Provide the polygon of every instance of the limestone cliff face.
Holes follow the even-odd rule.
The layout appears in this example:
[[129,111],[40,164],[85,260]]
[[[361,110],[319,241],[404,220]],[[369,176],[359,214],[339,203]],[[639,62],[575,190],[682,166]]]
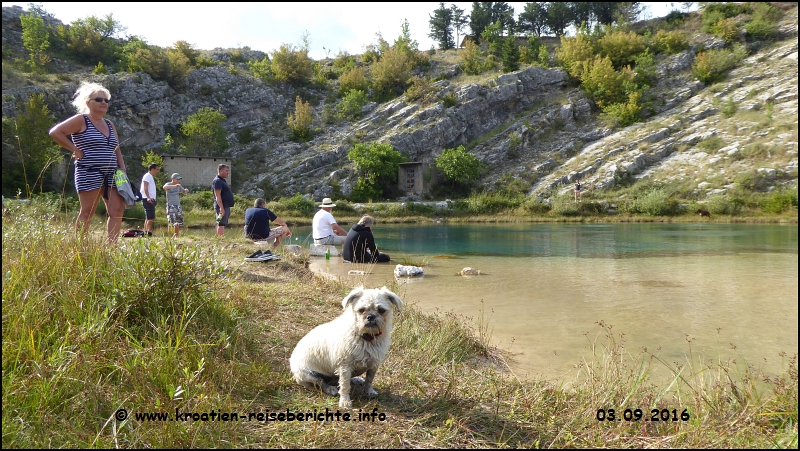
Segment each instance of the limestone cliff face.
[[[56,83],[3,89],[3,116],[15,116],[18,106],[33,93],[44,92],[47,104],[59,120],[74,113],[69,102],[81,79],[96,81],[110,88],[113,100],[109,114],[129,149],[149,149],[161,147],[168,132],[175,132],[186,118],[202,107],[216,108],[226,115],[231,154],[247,171],[238,191],[259,196],[267,189],[273,195],[309,194],[317,199],[334,195],[334,187],[347,196],[356,180],[347,154],[355,142],[386,142],[414,161],[431,161],[445,149],[463,144],[490,168],[480,182],[489,189],[512,177],[530,187],[529,194],[547,197],[581,178],[586,189],[607,189],[620,181],[650,177],[661,180],[687,179],[705,193],[725,192],[739,172],[756,169],[774,184],[797,182],[797,9],[781,25],[781,39],[773,45],[760,47],[722,83],[708,87],[690,77],[698,46],[713,48],[724,44],[712,38],[695,37],[692,50],[659,59],[657,84],[650,91],[651,116],[645,122],[619,130],[608,129],[581,90],[570,85],[564,70],[530,67],[478,83],[457,85],[446,80],[435,83],[436,99],[425,105],[401,97],[380,105],[372,103],[364,107],[362,119],[353,123],[323,124],[324,92],[267,84],[245,74],[245,65],[227,64],[192,71],[178,90],[145,74],[113,74],[100,76],[66,71]],[[315,100],[315,139],[302,144],[291,142],[285,116],[294,111],[294,96]],[[3,44],[18,45],[19,8],[3,8]],[[770,156],[763,168],[752,168],[747,157],[756,147]],[[731,99],[748,120],[728,119],[721,110]],[[432,70],[453,75],[459,71],[455,66],[439,65]],[[249,142],[238,142],[239,132],[247,126],[252,133]],[[718,137],[715,147],[707,145],[711,137]],[[226,60],[222,50],[213,58]],[[458,102],[444,103],[445,96]]]

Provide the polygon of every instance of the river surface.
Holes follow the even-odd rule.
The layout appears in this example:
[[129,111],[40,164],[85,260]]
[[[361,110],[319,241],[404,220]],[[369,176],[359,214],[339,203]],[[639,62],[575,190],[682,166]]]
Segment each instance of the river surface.
[[[624,333],[626,351],[637,355],[643,346],[667,362],[688,363],[688,359],[712,361],[735,359],[775,375],[789,359],[780,357],[781,351],[792,355],[798,352],[798,237],[796,225],[686,224],[423,224],[377,225],[372,228],[379,248],[393,257],[391,263],[372,265],[343,264],[340,257],[311,257],[311,270],[371,287],[390,286],[394,280],[393,269],[403,258],[426,264],[423,278],[402,278],[396,292],[406,301],[426,311],[452,311],[476,323],[480,316],[488,320],[493,344],[512,352],[511,368],[518,376],[560,378],[576,374],[576,365],[590,354],[590,342],[606,343],[599,322],[612,325],[614,334]],[[295,227],[292,243],[308,246],[310,227]],[[480,276],[456,276],[464,266],[481,270]],[[656,365],[654,375],[669,374],[664,365]],[[348,276],[349,270],[364,270],[365,276]]]

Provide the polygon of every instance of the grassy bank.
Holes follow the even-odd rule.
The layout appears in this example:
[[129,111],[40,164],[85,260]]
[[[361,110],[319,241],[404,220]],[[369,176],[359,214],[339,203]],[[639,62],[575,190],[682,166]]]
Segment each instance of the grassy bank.
[[[377,400],[355,399],[353,413],[379,411],[386,420],[346,422],[148,421],[134,415],[149,412],[227,412],[248,413],[337,411],[337,400],[295,385],[288,372],[288,357],[299,338],[314,326],[339,314],[341,299],[352,287],[312,276],[301,257],[269,263],[242,263],[242,256],[251,250],[238,235],[212,241],[123,239],[117,247],[104,247],[102,236],[78,239],[51,204],[35,202],[3,214],[3,447],[409,447],[797,447],[797,355],[786,356],[784,373],[770,379],[742,362],[709,361],[696,368],[662,360],[655,351],[628,352],[619,327],[599,323],[600,338],[587,343],[590,357],[573,380],[518,380],[503,367],[504,352],[488,347],[491,325],[445,313],[429,315],[409,304],[398,314],[390,354],[376,377]],[[666,383],[654,382],[648,376],[655,366],[668,366],[676,376]],[[652,421],[652,410],[669,415],[669,421]],[[622,421],[608,421],[611,408]],[[128,418],[116,417],[125,408]],[[597,420],[602,408],[606,421]]]
[[[337,199],[334,213],[339,224],[352,224],[357,222],[363,214],[370,214],[381,223],[410,223],[435,221],[488,223],[501,222],[581,222],[594,223],[659,222],[690,223],[696,222],[727,223],[797,223],[798,217],[797,190],[776,190],[771,193],[753,193],[729,196],[717,196],[705,202],[686,200],[682,203],[658,189],[644,189],[625,188],[616,193],[585,193],[581,201],[577,203],[571,195],[556,195],[546,202],[521,194],[497,193],[475,193],[465,198],[437,205],[433,202],[376,202],[358,203]],[[310,225],[314,214],[319,210],[318,203],[299,195],[272,201],[266,205],[290,225]],[[190,193],[182,199],[186,227],[211,227],[215,225],[215,215],[210,191]],[[36,203],[46,203],[66,221],[73,221],[78,211],[77,199],[48,193],[31,198]],[[230,227],[238,229],[243,226],[245,210],[253,205],[254,198],[236,195],[236,203],[231,212]],[[138,204],[124,211],[124,228],[143,227],[145,215],[142,205]],[[155,227],[167,227],[163,198],[156,211]],[[105,207],[101,201],[98,206],[95,222],[99,224],[105,216]],[[10,210],[20,204],[14,200],[7,200]],[[701,210],[710,213],[706,217],[699,214]]]

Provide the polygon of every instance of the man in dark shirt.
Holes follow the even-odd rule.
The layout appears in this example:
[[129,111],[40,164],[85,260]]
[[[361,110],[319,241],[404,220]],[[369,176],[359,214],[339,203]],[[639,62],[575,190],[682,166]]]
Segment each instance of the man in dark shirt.
[[[255,200],[254,207],[250,208],[245,211],[245,236],[256,241],[274,239],[272,248],[276,249],[284,238],[290,237],[292,234],[287,224],[265,206],[265,201],[260,198]],[[268,226],[271,220],[280,226],[272,229]]]
[[387,254],[381,253],[377,249],[371,229],[373,222],[373,218],[368,215],[364,215],[357,224],[350,229],[344,243],[342,256],[344,261],[355,263],[389,262],[390,258]]
[[229,176],[230,170],[229,166],[221,163],[218,167],[218,175],[212,180],[212,189],[215,199],[214,208],[217,219],[217,225],[216,236],[224,236],[224,228],[228,225],[228,221],[230,214],[230,209],[234,204],[234,196],[228,184],[225,179]]

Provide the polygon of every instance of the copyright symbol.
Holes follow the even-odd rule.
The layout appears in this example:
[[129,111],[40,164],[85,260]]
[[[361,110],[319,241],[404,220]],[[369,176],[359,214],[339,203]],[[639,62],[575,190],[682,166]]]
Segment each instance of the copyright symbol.
[[115,414],[115,418],[119,421],[122,421],[126,419],[128,415],[128,412],[123,408],[117,410]]

